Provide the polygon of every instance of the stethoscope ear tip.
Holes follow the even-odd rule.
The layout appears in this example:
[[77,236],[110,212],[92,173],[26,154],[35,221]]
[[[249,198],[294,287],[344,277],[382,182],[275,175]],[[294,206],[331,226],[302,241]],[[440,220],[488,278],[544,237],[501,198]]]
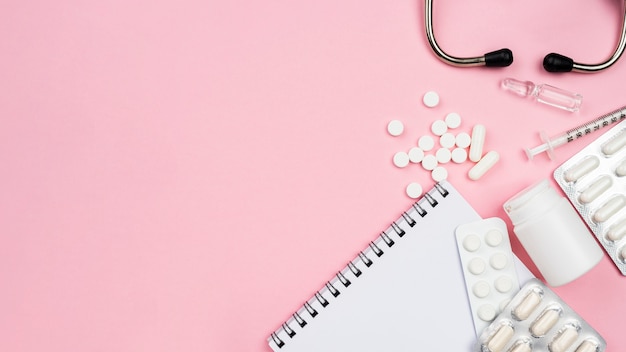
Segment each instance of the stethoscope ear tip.
[[484,55],[485,61],[485,66],[492,67],[506,67],[511,65],[513,61],[513,55],[510,49],[505,48],[496,51],[490,52]]
[[571,58],[555,53],[550,53],[544,57],[543,64],[544,69],[549,72],[568,72],[572,71],[574,62]]

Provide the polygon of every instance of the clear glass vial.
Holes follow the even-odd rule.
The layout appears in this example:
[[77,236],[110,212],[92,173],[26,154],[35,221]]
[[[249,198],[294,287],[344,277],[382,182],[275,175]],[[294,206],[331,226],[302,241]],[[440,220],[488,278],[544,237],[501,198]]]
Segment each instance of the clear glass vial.
[[532,96],[537,101],[544,104],[566,110],[571,112],[575,112],[579,110],[583,99],[582,95],[565,90],[546,84],[541,84],[537,85],[530,81],[522,81],[511,78],[505,78],[501,84],[503,88],[524,97]]

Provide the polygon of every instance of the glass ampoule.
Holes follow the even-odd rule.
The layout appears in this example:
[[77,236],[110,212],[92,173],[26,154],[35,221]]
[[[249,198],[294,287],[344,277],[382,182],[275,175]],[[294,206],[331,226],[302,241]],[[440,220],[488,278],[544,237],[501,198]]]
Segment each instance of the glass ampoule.
[[530,81],[522,81],[511,78],[507,78],[503,80],[501,84],[503,88],[525,97],[531,96],[538,102],[573,112],[579,111],[583,99],[582,95],[546,84],[539,84],[537,85]]

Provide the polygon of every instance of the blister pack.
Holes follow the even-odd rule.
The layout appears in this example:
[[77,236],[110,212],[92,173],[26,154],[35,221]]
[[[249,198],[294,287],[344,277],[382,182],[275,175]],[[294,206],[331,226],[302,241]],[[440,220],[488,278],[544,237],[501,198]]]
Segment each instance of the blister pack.
[[583,219],[624,276],[626,273],[626,125],[626,121],[622,121],[602,135],[557,168],[554,172],[554,178]]
[[461,225],[455,229],[458,249],[463,269],[467,292],[477,337],[482,332],[519,290],[519,284],[514,264],[514,259],[505,222],[501,219],[495,217]]
[[531,279],[522,288],[494,321],[482,332],[475,347],[474,352],[526,352],[539,351],[562,352],[603,352],[606,348],[606,342],[598,332],[594,329],[558,296],[538,279]]

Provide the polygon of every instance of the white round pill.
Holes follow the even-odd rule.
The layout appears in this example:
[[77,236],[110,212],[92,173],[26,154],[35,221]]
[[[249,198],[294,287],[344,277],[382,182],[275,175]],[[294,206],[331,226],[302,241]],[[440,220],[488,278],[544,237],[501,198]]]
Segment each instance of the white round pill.
[[453,129],[454,128],[458,128],[461,124],[461,116],[457,113],[453,112],[446,115],[445,122],[448,127]]
[[431,175],[432,179],[436,182],[440,182],[448,178],[448,170],[441,166],[437,166],[431,171]]
[[434,139],[431,137],[426,135],[421,137],[420,137],[418,141],[418,146],[424,151],[429,151],[433,149],[435,144]]
[[409,160],[409,155],[405,152],[398,152],[394,155],[393,160],[393,162],[396,167],[402,168],[406,167],[409,163],[410,159]]
[[494,285],[497,291],[501,293],[505,293],[510,291],[513,287],[513,283],[512,279],[508,276],[502,276],[495,280]]
[[421,163],[423,168],[426,170],[431,171],[435,169],[438,165],[437,158],[433,155],[425,155]]
[[496,229],[492,229],[485,234],[485,241],[489,246],[494,247],[495,247],[501,244],[503,239],[503,236],[500,230]]
[[418,183],[414,182],[407,185],[406,190],[407,195],[411,198],[415,199],[421,196],[423,191],[422,186]]
[[448,127],[445,121],[441,120],[437,120],[433,122],[431,126],[431,130],[435,135],[440,136],[447,132],[448,128]]
[[399,120],[393,120],[388,123],[387,128],[389,134],[393,136],[398,136],[402,134],[404,130],[404,127],[403,123]]
[[439,141],[441,146],[445,148],[452,148],[455,146],[456,142],[456,138],[453,134],[449,133],[442,134]]
[[415,163],[420,163],[423,159],[424,155],[424,151],[420,148],[418,147],[414,147],[409,150],[408,156],[409,155],[410,162]]
[[508,260],[505,254],[500,252],[493,255],[490,259],[490,264],[494,269],[499,270],[503,269],[507,264]]
[[487,322],[491,322],[496,316],[497,314],[495,307],[489,304],[483,304],[485,305],[480,306],[477,311],[477,316],[482,320]]
[[434,107],[438,105],[440,99],[439,98],[439,94],[434,91],[429,91],[424,94],[423,99],[423,103],[428,107]]
[[451,152],[449,149],[445,148],[440,148],[436,151],[435,155],[439,163],[448,163],[451,159]]
[[451,160],[456,163],[460,164],[466,161],[468,156],[467,150],[463,148],[455,148],[451,153]]
[[470,146],[471,142],[471,137],[468,133],[464,132],[462,132],[458,134],[457,133],[455,143],[457,147],[462,148],[466,148]]
[[485,271],[486,265],[485,261],[481,258],[472,258],[468,263],[468,264],[467,268],[469,272],[475,275],[479,275],[483,273]]
[[487,296],[490,292],[490,288],[489,284],[485,281],[481,280],[474,284],[472,288],[472,291],[475,296],[479,298],[483,298]]
[[463,241],[462,244],[464,249],[470,252],[473,252],[479,249],[481,244],[481,241],[478,235],[473,234],[469,234]]

